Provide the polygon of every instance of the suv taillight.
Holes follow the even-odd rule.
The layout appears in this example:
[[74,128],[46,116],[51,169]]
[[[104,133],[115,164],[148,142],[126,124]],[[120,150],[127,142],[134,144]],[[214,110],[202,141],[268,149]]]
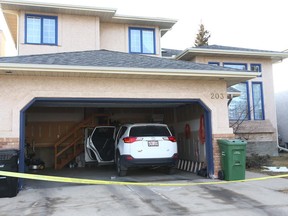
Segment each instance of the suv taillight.
[[173,136],[169,136],[168,139],[172,142],[176,142],[176,138]]
[[124,143],[132,143],[136,141],[140,141],[144,139],[143,138],[133,137],[126,137],[124,138],[123,139]]
[[174,136],[168,136],[170,137],[165,138],[167,137],[163,138],[163,140],[168,140],[172,142],[176,142],[176,138]]

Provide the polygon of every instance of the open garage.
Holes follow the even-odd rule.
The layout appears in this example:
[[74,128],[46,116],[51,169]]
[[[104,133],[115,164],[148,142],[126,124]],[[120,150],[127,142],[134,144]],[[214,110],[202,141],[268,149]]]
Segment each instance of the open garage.
[[[38,158],[45,162],[46,169],[62,169],[67,168],[78,159],[77,167],[85,167],[85,161],[82,156],[79,162],[79,156],[83,155],[86,140],[85,131],[94,127],[110,125],[119,128],[120,125],[128,123],[163,123],[168,125],[172,133],[177,138],[179,157],[180,161],[178,165],[179,169],[194,172],[202,168],[207,167],[213,173],[213,160],[212,143],[206,142],[206,137],[211,137],[211,126],[210,111],[200,100],[194,99],[113,99],[102,98],[101,99],[73,98],[35,98],[21,110],[21,133],[24,137],[20,137],[21,143],[21,149],[27,149],[27,145],[32,148],[36,158]],[[24,156],[21,156],[21,168],[28,170],[23,161]]]

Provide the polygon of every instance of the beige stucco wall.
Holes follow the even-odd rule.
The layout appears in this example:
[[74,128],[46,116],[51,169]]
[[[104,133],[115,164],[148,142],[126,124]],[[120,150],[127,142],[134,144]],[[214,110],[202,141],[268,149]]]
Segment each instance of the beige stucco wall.
[[100,23],[100,48],[102,49],[113,50],[117,51],[128,52],[128,29],[127,25],[123,24],[104,23]]
[[125,52],[129,52],[129,27],[136,27],[151,28],[155,28],[155,37],[156,55],[160,56],[160,32],[158,27],[152,26],[137,26],[125,24],[107,23],[101,23],[100,26],[100,48],[103,49],[118,51]]
[[[171,80],[131,79],[78,78],[52,77],[11,76],[5,75],[0,77],[0,91],[4,93],[1,94],[0,115],[0,137],[10,137],[19,138],[19,120],[20,110],[35,97],[53,97],[102,98],[166,98],[179,99],[183,98],[200,99],[212,110],[212,128],[213,134],[228,134],[232,132],[228,125],[228,113],[226,99],[222,99],[214,100],[210,98],[211,91],[221,93],[226,91],[226,85],[224,81],[215,81]],[[153,88],[147,88],[147,86],[153,86]]]
[[81,16],[61,14],[44,14],[58,17],[58,46],[44,45],[31,45],[25,44],[25,14],[29,14],[29,11],[21,11],[19,18],[19,50],[18,48],[19,55],[41,54],[44,53],[52,53],[74,51],[92,50],[96,50],[100,48],[100,31],[99,33],[100,25],[99,18],[92,16]]
[[58,46],[44,45],[37,45],[25,44],[25,14],[29,14],[29,11],[21,11],[19,18],[19,47],[18,49],[19,55],[27,55],[36,54],[53,53],[75,51],[93,50],[104,49],[125,52],[129,52],[128,35],[128,31],[129,27],[155,28],[155,37],[156,55],[160,56],[160,32],[158,26],[135,26],[126,24],[106,23],[100,23],[99,17],[91,16],[82,16],[62,14],[41,14],[43,15],[58,16]]

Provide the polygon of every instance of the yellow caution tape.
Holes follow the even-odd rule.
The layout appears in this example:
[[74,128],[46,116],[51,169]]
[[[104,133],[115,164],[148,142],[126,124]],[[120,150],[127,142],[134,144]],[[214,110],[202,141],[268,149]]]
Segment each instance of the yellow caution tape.
[[108,185],[124,185],[145,186],[186,186],[207,185],[225,184],[229,183],[242,182],[256,181],[272,179],[279,178],[288,177],[288,174],[279,175],[273,176],[268,176],[256,178],[252,178],[243,180],[221,181],[205,182],[196,182],[174,183],[164,183],[142,182],[128,182],[114,181],[100,180],[86,179],[76,178],[64,177],[54,176],[42,175],[32,174],[13,172],[4,171],[0,171],[0,176],[14,177],[27,179],[38,180],[57,182],[73,183],[82,184],[87,184]]

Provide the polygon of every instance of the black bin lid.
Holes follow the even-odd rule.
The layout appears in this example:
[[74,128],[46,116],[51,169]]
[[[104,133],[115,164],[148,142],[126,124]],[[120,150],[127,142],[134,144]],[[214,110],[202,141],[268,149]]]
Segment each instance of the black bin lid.
[[19,154],[19,150],[15,149],[0,149],[0,160],[8,160],[15,156],[18,156]]

